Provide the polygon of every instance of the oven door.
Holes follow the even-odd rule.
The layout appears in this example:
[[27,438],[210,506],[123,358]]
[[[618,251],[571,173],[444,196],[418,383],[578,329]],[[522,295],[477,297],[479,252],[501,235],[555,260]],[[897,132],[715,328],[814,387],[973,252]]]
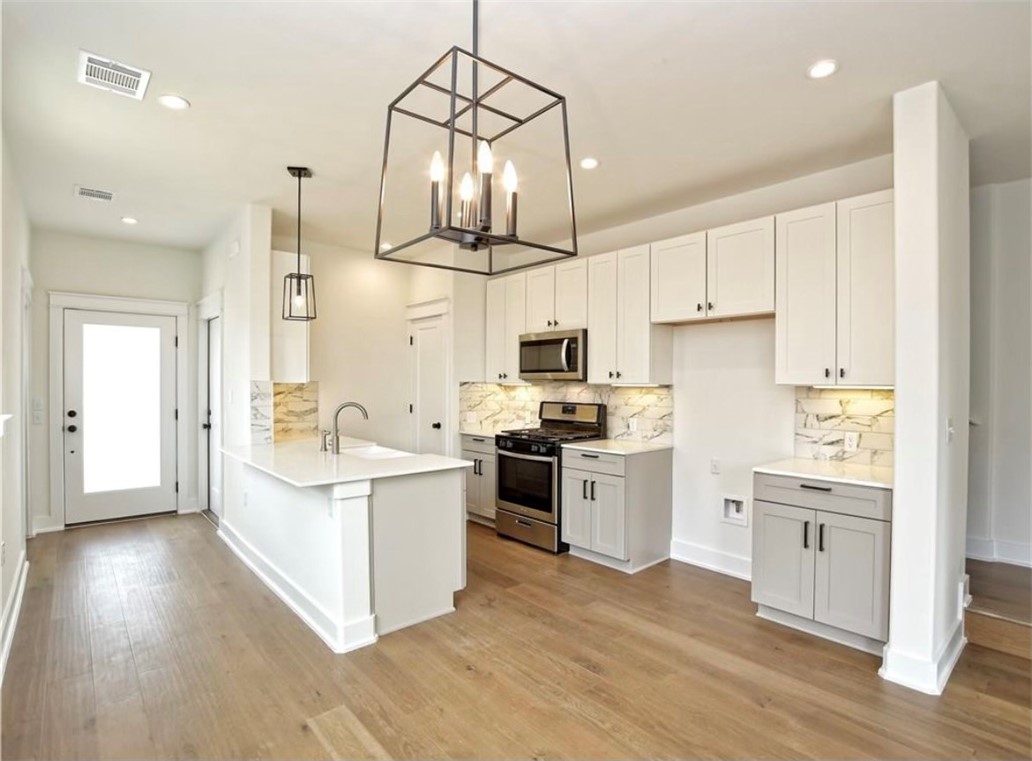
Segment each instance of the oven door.
[[496,462],[497,476],[497,506],[502,509],[556,525],[558,510],[558,459],[553,457],[530,455],[503,451],[498,449]]
[[586,379],[586,330],[570,330],[544,333],[522,334],[519,341],[520,353],[520,378],[524,380],[577,380],[582,381]]

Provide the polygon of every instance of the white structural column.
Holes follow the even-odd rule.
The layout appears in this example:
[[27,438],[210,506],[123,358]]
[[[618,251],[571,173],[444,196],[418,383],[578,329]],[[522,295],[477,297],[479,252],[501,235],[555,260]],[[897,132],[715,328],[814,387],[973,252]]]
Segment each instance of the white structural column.
[[970,348],[969,262],[970,258],[968,138],[938,82],[930,82],[894,95],[894,147],[896,315],[896,393],[895,474],[891,570],[890,630],[881,673],[884,678],[930,694],[940,694],[965,644],[962,593],[966,523]]

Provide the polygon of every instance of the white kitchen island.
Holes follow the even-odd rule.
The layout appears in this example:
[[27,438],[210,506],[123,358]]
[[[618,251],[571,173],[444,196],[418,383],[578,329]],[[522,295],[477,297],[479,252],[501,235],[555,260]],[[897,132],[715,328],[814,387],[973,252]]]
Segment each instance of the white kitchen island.
[[234,504],[227,502],[218,533],[231,549],[336,652],[341,653],[374,643],[378,636],[453,611],[453,593],[465,586],[465,513],[463,495],[464,470],[473,463],[437,455],[417,455],[355,441],[343,442],[340,455],[318,451],[318,442],[309,440],[279,444],[225,447],[222,453],[243,463],[243,497]]

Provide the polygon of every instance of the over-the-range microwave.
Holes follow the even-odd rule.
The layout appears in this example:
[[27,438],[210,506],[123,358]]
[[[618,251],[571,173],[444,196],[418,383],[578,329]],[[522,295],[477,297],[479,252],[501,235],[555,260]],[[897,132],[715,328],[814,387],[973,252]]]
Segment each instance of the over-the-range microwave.
[[587,370],[587,331],[583,329],[524,334],[519,338],[519,377],[523,380],[556,380],[585,381]]

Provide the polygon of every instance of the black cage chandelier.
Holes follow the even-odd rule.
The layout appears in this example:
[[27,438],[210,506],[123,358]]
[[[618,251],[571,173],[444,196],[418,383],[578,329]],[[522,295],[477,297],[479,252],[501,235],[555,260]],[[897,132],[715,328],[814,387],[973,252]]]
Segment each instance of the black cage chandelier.
[[[564,96],[482,58],[478,48],[478,0],[473,0],[473,52],[453,46],[388,106],[375,249],[376,258],[422,266],[487,275],[511,271],[578,255],[566,102]],[[499,190],[504,193],[500,203],[493,198]],[[500,189],[495,185],[502,165]]]
[[297,272],[287,274],[284,279],[282,318],[286,320],[309,321],[317,318],[314,278],[312,274],[302,274],[301,241],[301,186],[302,178],[312,178],[312,172],[306,167],[287,167],[289,174],[297,179]]

